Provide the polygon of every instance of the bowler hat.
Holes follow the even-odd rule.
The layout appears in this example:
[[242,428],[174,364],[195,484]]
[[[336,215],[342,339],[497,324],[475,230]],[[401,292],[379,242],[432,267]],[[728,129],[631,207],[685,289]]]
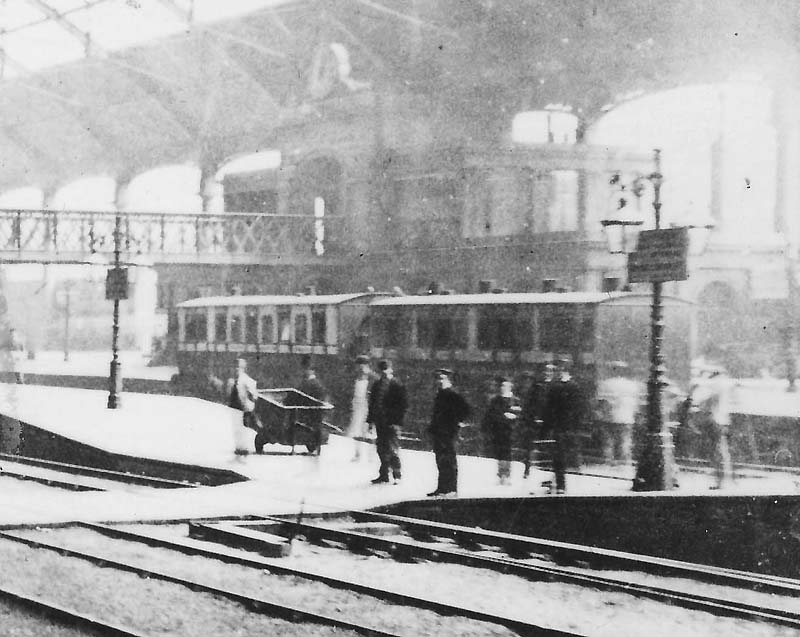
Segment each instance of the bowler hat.
[[364,355],[360,355],[355,358],[355,363],[358,364],[367,364],[370,362],[368,357]]
[[451,376],[454,374],[453,370],[446,368],[440,368],[435,370],[434,374],[440,376]]
[[388,369],[392,369],[393,367],[392,363],[389,359],[384,359],[379,362],[378,367],[379,371],[384,371]]

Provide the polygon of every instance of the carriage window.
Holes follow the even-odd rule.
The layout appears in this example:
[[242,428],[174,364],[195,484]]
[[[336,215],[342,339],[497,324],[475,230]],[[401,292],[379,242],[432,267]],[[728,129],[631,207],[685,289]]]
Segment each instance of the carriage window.
[[541,307],[540,312],[540,346],[542,350],[549,352],[568,352],[575,348],[574,340],[576,335],[576,323],[574,311],[570,311],[569,308],[549,307]]
[[195,311],[186,313],[185,334],[185,342],[205,342],[207,338],[207,329],[206,324],[207,320],[207,316],[205,312],[199,312]]
[[468,338],[468,332],[466,319],[464,313],[459,310],[447,310],[446,313],[435,315],[429,320],[432,343],[433,348],[442,350],[445,349],[466,349]]
[[227,311],[217,311],[215,314],[215,342],[225,342],[227,339]]
[[313,344],[325,344],[326,340],[326,317],[325,308],[315,309],[312,314],[312,340]]
[[282,343],[288,343],[291,339],[291,314],[289,308],[278,310],[278,318],[279,340]]
[[270,315],[265,315],[261,317],[262,333],[262,343],[266,344],[275,342],[274,323],[273,317]]
[[256,308],[247,308],[245,323],[246,339],[246,343],[258,343],[258,338],[257,330],[258,328],[258,316]]
[[518,346],[518,340],[516,330],[515,319],[512,315],[506,314],[500,314],[495,319],[496,338],[495,339],[496,349],[503,350],[516,350]]
[[478,349],[487,351],[496,350],[528,350],[532,348],[533,344],[532,324],[527,311],[523,308],[507,307],[483,307],[479,309],[477,331],[477,341]]
[[402,333],[403,335],[403,323],[400,317],[394,316],[383,316],[375,321],[376,328],[375,330],[379,345],[386,347],[393,348],[401,347],[403,342]]
[[231,343],[242,343],[243,322],[241,314],[235,314],[231,316]]
[[308,344],[308,320],[305,314],[300,314],[295,317],[295,327],[294,342],[298,344]]

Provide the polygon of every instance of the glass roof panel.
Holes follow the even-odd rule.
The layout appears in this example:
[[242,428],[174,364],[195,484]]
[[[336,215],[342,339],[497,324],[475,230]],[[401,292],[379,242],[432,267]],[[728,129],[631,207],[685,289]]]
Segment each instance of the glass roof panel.
[[47,4],[60,13],[62,13],[86,6],[87,4],[86,0],[47,0]]
[[78,59],[84,56],[84,43],[68,33],[51,20],[25,29],[8,34],[4,38],[4,47],[9,57],[26,69],[32,71]]
[[30,23],[42,20],[45,16],[41,11],[25,0],[8,0],[5,2],[0,3],[0,28],[7,31],[23,26]]
[[[187,30],[187,22],[191,9],[193,20],[199,23],[207,23],[239,16],[271,6],[277,7],[291,3],[295,0],[183,0],[0,0],[0,47],[5,50],[11,62],[6,65],[4,77],[8,77],[72,61],[85,55],[85,45],[80,32],[89,33],[97,50],[113,51],[140,44]],[[51,8],[52,12],[36,5],[42,3]]]
[[117,50],[185,30],[185,23],[180,20],[179,16],[161,3],[153,0],[149,2],[141,1],[135,4],[121,0],[111,0],[100,5],[71,14],[68,19],[82,30],[91,33],[93,41],[103,50]]

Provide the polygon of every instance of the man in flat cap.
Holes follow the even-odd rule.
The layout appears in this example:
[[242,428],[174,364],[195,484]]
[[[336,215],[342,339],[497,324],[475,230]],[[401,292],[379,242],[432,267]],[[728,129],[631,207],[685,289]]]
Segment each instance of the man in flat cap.
[[453,372],[448,369],[438,369],[435,373],[438,390],[434,400],[431,421],[429,429],[437,464],[438,474],[438,481],[436,489],[427,496],[448,496],[457,494],[457,464],[456,445],[460,427],[470,415],[470,407],[465,398],[453,388],[452,380]]
[[372,482],[373,484],[388,483],[390,471],[393,477],[393,483],[398,484],[401,478],[401,464],[399,456],[399,436],[403,423],[407,406],[406,390],[402,383],[394,377],[393,367],[390,360],[383,360],[377,365],[381,375],[370,390],[367,421],[376,430],[376,449],[380,462],[379,475]]

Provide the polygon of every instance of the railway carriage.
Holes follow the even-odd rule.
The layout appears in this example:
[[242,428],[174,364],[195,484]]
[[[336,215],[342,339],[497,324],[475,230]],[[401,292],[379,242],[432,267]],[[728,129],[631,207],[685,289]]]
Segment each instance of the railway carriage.
[[[302,356],[312,355],[317,373],[330,392],[335,406],[333,422],[343,428],[349,416],[352,385],[352,362],[357,354],[369,353],[373,359],[393,358],[396,372],[408,388],[410,403],[406,432],[409,438],[423,441],[435,389],[431,372],[442,365],[456,370],[458,386],[465,391],[474,410],[473,422],[479,421],[491,391],[491,380],[500,373],[520,381],[523,374],[553,359],[565,357],[573,363],[573,372],[589,400],[608,369],[607,362],[625,360],[635,378],[644,381],[648,374],[650,337],[650,296],[626,293],[543,293],[434,294],[415,296],[368,294],[209,297],[187,301],[178,306],[179,331],[178,360],[182,381],[195,388],[193,394],[209,396],[208,378],[227,378],[236,358],[245,357],[260,387],[296,386],[300,381]],[[689,378],[693,335],[693,304],[668,297],[664,301],[666,330],[662,349],[669,378],[685,388]],[[464,429],[464,451],[479,452],[478,427]]]
[[[450,367],[457,371],[456,384],[467,394],[474,411],[473,421],[479,421],[492,390],[492,379],[498,375],[512,376],[518,389],[524,385],[523,375],[555,359],[565,358],[571,362],[572,372],[587,398],[587,406],[592,407],[598,382],[612,372],[608,363],[619,360],[627,363],[630,374],[644,385],[649,369],[650,323],[650,296],[635,293],[501,293],[407,296],[376,299],[370,304],[371,354],[374,358],[388,357],[396,361],[395,367],[407,383],[412,400],[410,422],[419,433],[426,424],[435,391],[430,372],[438,367]],[[664,298],[665,336],[662,348],[667,372],[672,383],[686,388],[689,380],[691,355],[694,338],[694,305],[678,298]],[[479,434],[477,426],[463,430],[465,449],[479,450]],[[594,438],[590,419],[586,429],[577,433],[589,444]]]
[[207,297],[189,300],[178,305],[178,359],[180,391],[207,398],[225,399],[217,389],[231,376],[236,359],[243,358],[248,361],[248,373],[256,379],[260,388],[298,386],[301,381],[301,362],[304,357],[311,357],[315,368],[338,408],[333,413],[334,424],[342,425],[346,414],[346,397],[351,385],[348,362],[358,353],[367,349],[369,302],[382,295],[361,293],[325,295],[278,295]]

